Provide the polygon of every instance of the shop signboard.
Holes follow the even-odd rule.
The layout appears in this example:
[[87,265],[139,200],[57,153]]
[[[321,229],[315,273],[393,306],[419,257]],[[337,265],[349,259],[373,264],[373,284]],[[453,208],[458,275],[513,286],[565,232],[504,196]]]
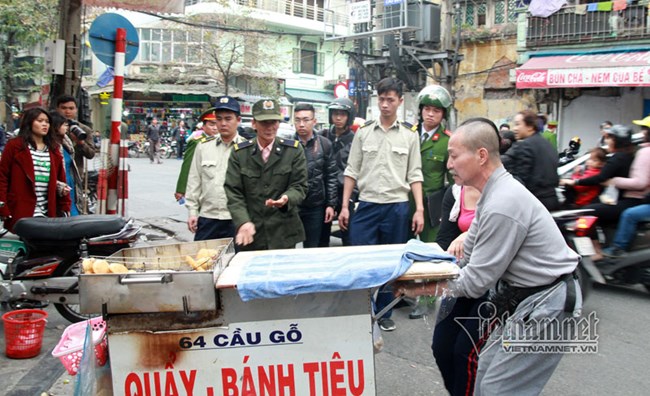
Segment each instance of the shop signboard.
[[233,323],[228,326],[172,332],[146,333],[126,332],[109,335],[110,355],[114,394],[131,396],[148,394],[221,395],[375,395],[374,362],[370,316],[353,314],[330,317],[256,321]]
[[562,56],[536,57],[531,59],[516,70],[516,85],[518,89],[527,88],[571,88],[594,87],[629,86],[650,86],[650,51],[638,51],[634,52],[570,55]]

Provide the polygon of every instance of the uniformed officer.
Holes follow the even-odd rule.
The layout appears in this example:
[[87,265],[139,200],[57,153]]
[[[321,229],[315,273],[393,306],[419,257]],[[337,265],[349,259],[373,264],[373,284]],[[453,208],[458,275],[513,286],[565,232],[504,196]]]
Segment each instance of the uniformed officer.
[[[218,131],[216,120],[212,111],[208,110],[201,114],[199,118],[202,123],[202,132],[196,135],[192,134],[187,142],[179,175],[174,196],[177,201],[181,200],[185,196],[189,172],[194,154],[197,144],[204,141],[208,138],[216,135]],[[204,117],[210,118],[210,121],[216,121],[214,122],[206,123]]]
[[[378,95],[380,115],[379,120],[370,122],[358,130],[354,137],[345,173],[344,190],[339,225],[344,229],[350,228],[350,241],[352,245],[366,245],[406,243],[409,237],[409,223],[411,232],[418,234],[422,231],[424,224],[424,213],[422,193],[422,177],[420,148],[418,134],[412,130],[412,126],[397,120],[397,109],[403,101],[402,92],[404,83],[392,78],[385,78],[376,85]],[[349,225],[349,201],[355,185],[359,186],[359,204]],[[392,293],[387,289],[386,292],[380,292],[377,301],[378,312],[392,300]],[[395,329],[395,323],[390,319],[391,311],[379,320],[380,329],[389,331]],[[409,192],[414,196],[415,212],[409,222]]]
[[298,205],[304,200],[308,188],[306,158],[299,141],[276,138],[280,122],[283,118],[277,100],[264,99],[255,103],[252,110],[253,118],[252,125],[257,133],[257,137],[235,145],[230,157],[224,186],[228,200],[228,208],[231,214],[236,231],[236,244],[243,250],[285,249],[294,247],[305,239],[305,233],[298,212]]
[[[427,242],[435,242],[439,227],[440,215],[446,182],[454,183],[447,169],[446,164],[448,156],[447,149],[449,139],[451,132],[446,129],[452,102],[451,96],[447,90],[439,85],[430,85],[421,90],[417,97],[419,120],[417,128],[420,138],[420,151],[422,162],[424,214],[424,228],[420,236],[421,240]],[[410,319],[418,319],[428,312],[428,299],[421,299],[409,315]],[[411,211],[415,206],[411,201]]]
[[[420,152],[422,160],[423,186],[425,223],[420,239],[426,242],[434,242],[439,228],[439,211],[444,193],[445,181],[453,183],[446,166],[448,156],[447,149],[449,139],[451,132],[446,129],[450,110],[452,105],[452,98],[446,89],[438,85],[431,85],[424,88],[419,94],[417,98],[420,121],[417,128],[420,133]],[[429,208],[438,208],[437,211],[430,211]]]
[[240,113],[240,106],[236,99],[227,96],[218,97],[215,107],[206,111],[202,117],[204,124],[216,124],[218,135],[202,138],[196,146],[189,172],[186,193],[186,205],[189,211],[188,224],[189,230],[195,234],[194,241],[222,238],[231,238],[235,237],[235,231],[227,205],[226,193],[223,186],[226,174],[228,160],[234,144],[244,142],[244,138],[238,135],[237,129],[241,120]]

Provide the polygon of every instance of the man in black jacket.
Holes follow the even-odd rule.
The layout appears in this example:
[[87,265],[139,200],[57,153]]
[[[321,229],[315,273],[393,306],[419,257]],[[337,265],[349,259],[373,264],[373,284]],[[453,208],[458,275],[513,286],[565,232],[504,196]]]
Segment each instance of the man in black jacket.
[[[347,165],[347,162],[354,135],[351,129],[355,117],[354,104],[349,98],[338,98],[328,105],[330,127],[322,131],[321,134],[330,140],[332,144],[333,157],[337,168],[337,200],[335,211],[338,214],[342,205],[343,187],[344,179],[343,173]],[[331,223],[326,223],[323,228],[321,239],[320,246],[328,246],[331,232]],[[350,246],[349,239],[349,231],[340,229],[343,246]],[[356,187],[351,200],[356,201],[358,194]],[[350,218],[353,214],[354,205],[350,204]]]
[[337,168],[332,153],[332,143],[327,139],[313,132],[316,124],[315,109],[311,104],[299,103],[294,107],[294,123],[296,130],[296,138],[304,148],[307,161],[308,177],[308,191],[305,199],[299,207],[299,214],[305,230],[306,238],[302,246],[306,248],[329,246],[320,243],[323,226],[327,223],[331,224],[335,216],[335,209],[337,198]]

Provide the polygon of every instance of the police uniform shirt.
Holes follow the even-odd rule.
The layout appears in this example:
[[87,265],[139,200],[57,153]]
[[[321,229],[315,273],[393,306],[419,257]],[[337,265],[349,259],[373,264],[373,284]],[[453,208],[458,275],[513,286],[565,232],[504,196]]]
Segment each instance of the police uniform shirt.
[[186,195],[186,204],[190,216],[200,216],[206,218],[224,220],[230,220],[231,216],[228,210],[224,185],[229,158],[234,144],[246,141],[243,137],[236,135],[230,143],[224,143],[220,136],[214,137],[204,137],[199,139],[192,160],[189,172]]
[[423,181],[421,167],[420,142],[418,134],[411,130],[401,122],[397,121],[385,130],[378,121],[373,121],[360,128],[353,140],[347,165],[344,175],[356,180],[360,193],[359,199],[366,202],[377,203],[395,203],[408,201],[408,195],[410,191],[410,184]]

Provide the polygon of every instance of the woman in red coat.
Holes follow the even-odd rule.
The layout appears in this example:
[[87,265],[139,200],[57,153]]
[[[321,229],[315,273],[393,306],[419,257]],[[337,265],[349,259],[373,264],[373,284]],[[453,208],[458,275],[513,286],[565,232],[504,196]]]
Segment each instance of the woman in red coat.
[[9,141],[4,149],[0,163],[0,202],[5,203],[0,209],[0,217],[4,222],[4,227],[12,232],[14,224],[21,218],[38,216],[49,217],[64,216],[70,209],[70,199],[65,189],[60,189],[57,194],[57,182],[65,183],[66,179],[62,155],[55,140],[49,113],[41,108],[33,108],[26,111],[23,116],[17,137]]

